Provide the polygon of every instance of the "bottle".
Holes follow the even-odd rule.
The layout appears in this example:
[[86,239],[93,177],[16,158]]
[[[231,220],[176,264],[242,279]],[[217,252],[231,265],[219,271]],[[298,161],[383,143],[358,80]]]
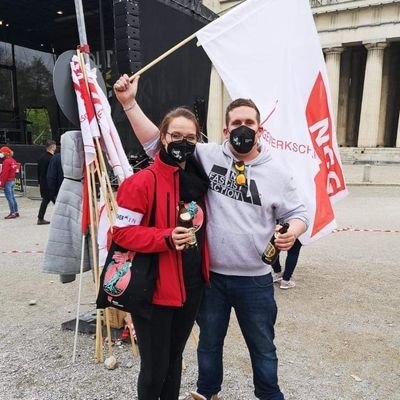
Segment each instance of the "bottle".
[[178,226],[184,227],[189,229],[190,231],[190,240],[186,243],[185,248],[185,249],[197,247],[197,241],[195,231],[195,229],[193,225],[193,218],[189,211],[187,210],[183,201],[180,201],[179,203],[178,222]]
[[263,262],[271,265],[275,263],[277,259],[280,252],[280,250],[276,247],[274,243],[278,233],[282,234],[287,232],[289,225],[288,223],[284,223],[277,233],[276,231],[268,243],[261,257]]

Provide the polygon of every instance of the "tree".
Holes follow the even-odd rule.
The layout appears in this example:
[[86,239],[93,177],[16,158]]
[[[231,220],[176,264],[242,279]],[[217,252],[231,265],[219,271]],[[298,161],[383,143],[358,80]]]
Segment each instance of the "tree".
[[29,130],[32,130],[32,140],[41,135],[40,142],[44,142],[46,139],[51,137],[51,126],[49,118],[50,115],[55,115],[56,111],[56,106],[52,81],[52,75],[40,57],[33,57],[31,64],[21,63],[17,64],[17,71],[18,93],[20,110],[26,113],[26,119],[33,123]]

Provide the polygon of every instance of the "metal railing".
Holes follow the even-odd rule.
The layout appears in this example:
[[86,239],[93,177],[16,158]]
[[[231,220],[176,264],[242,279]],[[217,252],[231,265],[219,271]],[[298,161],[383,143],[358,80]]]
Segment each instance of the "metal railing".
[[33,200],[37,200],[41,199],[41,198],[38,186],[39,184],[37,175],[37,171],[38,163],[24,163],[22,170],[22,175],[24,191],[25,196]]

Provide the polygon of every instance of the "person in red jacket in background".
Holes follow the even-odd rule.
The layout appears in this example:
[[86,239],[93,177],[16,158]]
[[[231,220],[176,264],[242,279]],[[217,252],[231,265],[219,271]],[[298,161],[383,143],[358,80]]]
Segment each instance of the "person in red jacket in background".
[[[152,302],[152,313],[149,319],[132,314],[141,358],[141,364],[137,387],[138,400],[178,400],[182,373],[182,354],[194,323],[198,311],[204,288],[209,281],[208,251],[205,234],[205,206],[204,197],[209,185],[208,178],[192,155],[201,136],[200,128],[194,114],[188,109],[181,107],[167,113],[160,126],[161,147],[152,165],[128,178],[120,186],[117,197],[118,213],[113,230],[113,239],[115,243],[129,250],[144,253],[158,253],[158,276]],[[194,229],[178,226],[178,215],[191,213]],[[154,226],[149,226],[153,200],[156,204]],[[196,235],[197,246],[189,246],[193,239]],[[130,107],[136,107],[135,101]]]
[[8,215],[3,218],[8,219],[13,219],[19,217],[18,208],[14,193],[15,177],[20,168],[20,164],[13,158],[13,151],[8,147],[2,147],[0,150],[0,157],[4,158],[0,175],[0,188],[4,188],[5,197],[7,199],[10,211]]

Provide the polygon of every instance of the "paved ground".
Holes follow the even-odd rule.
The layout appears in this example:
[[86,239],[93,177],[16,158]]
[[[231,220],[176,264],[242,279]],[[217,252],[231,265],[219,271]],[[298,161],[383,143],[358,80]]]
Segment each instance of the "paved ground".
[[[287,400],[399,400],[400,364],[399,344],[400,340],[400,268],[400,233],[385,233],[384,230],[400,230],[400,186],[350,186],[350,195],[336,206],[338,226],[369,229],[370,233],[350,231],[335,233],[302,250],[298,267],[295,273],[297,288],[287,291],[276,290],[279,313],[276,329],[276,340],[280,365],[280,383]],[[108,371],[93,361],[94,340],[86,335],[80,335],[78,345],[79,356],[76,365],[71,364],[73,333],[59,330],[61,323],[73,317],[76,309],[77,283],[65,285],[59,283],[57,277],[41,273],[42,254],[34,252],[44,250],[49,227],[35,225],[39,201],[19,198],[21,218],[9,221],[0,219],[1,285],[0,328],[0,398],[6,400],[83,400],[118,400],[135,399],[135,384],[139,363],[138,358],[133,358],[127,346],[114,350],[120,365],[116,371]],[[225,347],[225,379],[221,396],[223,400],[252,400],[252,378],[248,355],[236,322],[233,317]],[[195,345],[190,339],[185,354],[186,367],[182,384],[182,395],[195,387],[196,375]],[[93,309],[94,291],[90,273],[84,274],[84,293],[82,301],[82,312]],[[6,213],[5,200],[0,198],[0,216]],[[36,306],[28,306],[31,299],[37,300]],[[13,249],[32,253],[12,253]],[[50,205],[48,217],[53,209]]]
[[355,164],[345,164],[343,167],[346,182],[350,185],[356,184],[369,185],[377,184],[389,186],[400,185],[400,164],[365,165]]

